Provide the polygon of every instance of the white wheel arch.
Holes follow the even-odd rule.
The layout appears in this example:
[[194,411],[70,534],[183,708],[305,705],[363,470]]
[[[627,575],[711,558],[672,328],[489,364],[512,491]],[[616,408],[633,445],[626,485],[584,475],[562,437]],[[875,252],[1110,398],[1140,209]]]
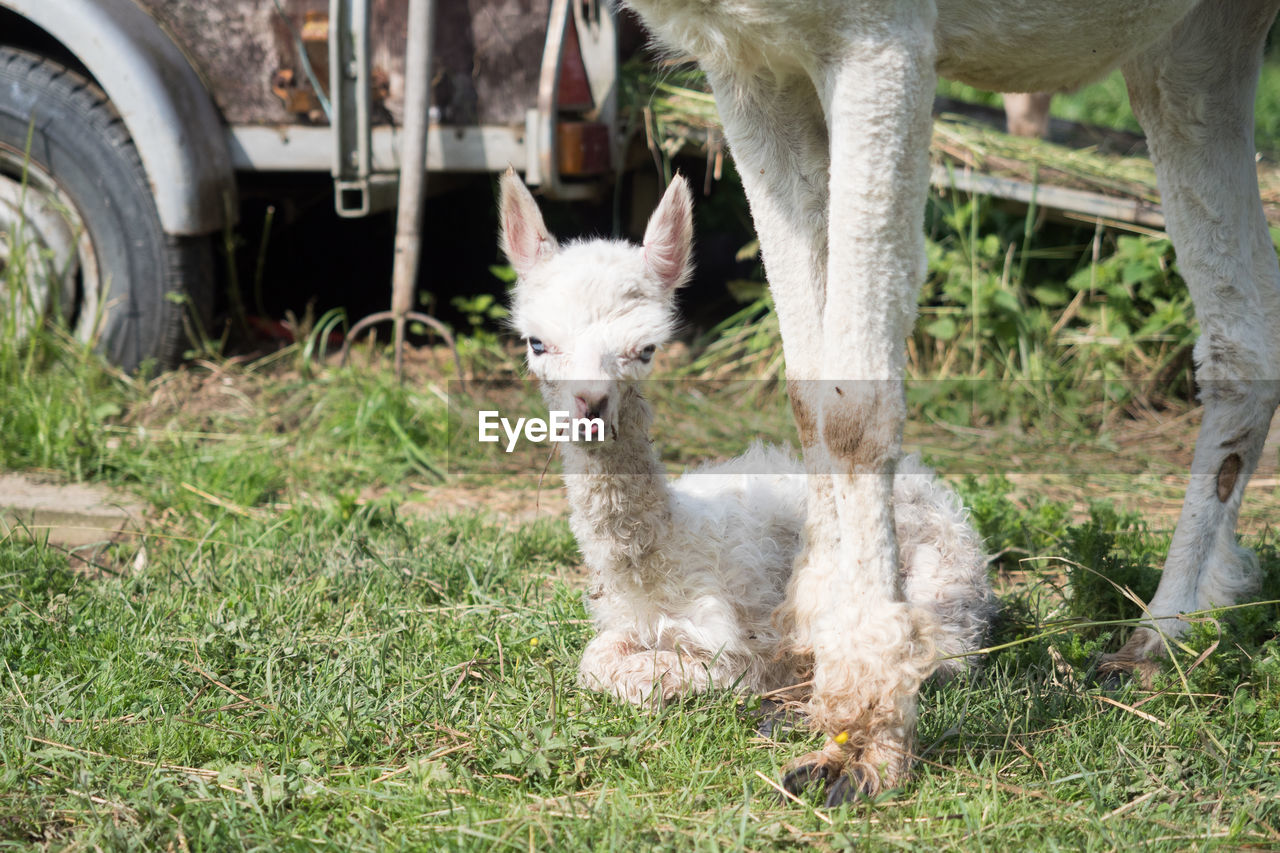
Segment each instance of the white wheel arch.
[[153,18],[131,0],[0,0],[0,8],[16,12],[63,45],[92,74],[120,115],[138,151],[151,185],[161,222],[166,232],[178,236],[195,236],[216,232],[226,224],[228,213],[235,211],[235,179],[223,121],[214,103],[188,59]]

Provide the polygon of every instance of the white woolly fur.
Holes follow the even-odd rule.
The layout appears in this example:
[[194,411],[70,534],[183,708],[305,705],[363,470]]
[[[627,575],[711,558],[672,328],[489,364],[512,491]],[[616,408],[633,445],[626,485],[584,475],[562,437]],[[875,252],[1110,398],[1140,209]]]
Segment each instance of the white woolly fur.
[[[602,397],[610,434],[604,444],[565,445],[564,476],[570,499],[572,527],[591,575],[587,603],[597,634],[583,653],[581,683],[633,702],[660,701],[714,687],[766,693],[793,685],[810,666],[805,654],[796,654],[773,616],[783,601],[800,547],[806,511],[807,477],[799,460],[780,449],[756,445],[731,461],[698,468],[670,482],[650,438],[652,412],[640,389],[649,364],[634,354],[667,341],[675,322],[673,294],[688,269],[669,270],[666,282],[648,269],[652,246],[686,242],[691,238],[687,189],[679,178],[654,216],[643,247],[598,240],[558,247],[545,231],[535,205],[516,178],[504,178],[504,244],[521,274],[513,299],[513,326],[543,349],[528,358],[551,407],[568,407],[576,396]],[[914,456],[900,460],[893,484],[903,593],[939,625],[936,643],[941,672],[949,676],[968,667],[994,612],[983,547],[956,495]],[[539,235],[527,241],[523,253],[515,234]],[[675,252],[687,266],[687,247]]]

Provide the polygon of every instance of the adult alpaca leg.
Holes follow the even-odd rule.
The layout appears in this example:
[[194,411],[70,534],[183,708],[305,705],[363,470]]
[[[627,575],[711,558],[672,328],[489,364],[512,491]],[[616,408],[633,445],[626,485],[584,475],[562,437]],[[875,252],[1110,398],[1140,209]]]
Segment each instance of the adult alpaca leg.
[[841,51],[801,76],[782,78],[764,68],[747,73],[707,69],[752,207],[782,327],[793,404],[811,477],[804,545],[781,617],[801,651],[812,651],[815,670],[809,717],[832,738],[822,752],[803,758],[785,780],[792,789],[816,779],[836,779],[828,798],[831,803],[900,782],[911,764],[918,686],[935,666],[929,621],[902,601],[891,498],[905,408],[902,393],[905,338],[914,317],[916,293],[924,274],[923,218],[933,76],[932,11],[861,9],[841,23],[850,28]]
[[[1230,3],[1204,2],[1159,43],[1124,68],[1134,110],[1148,134],[1168,224],[1182,272],[1190,287],[1202,333],[1195,349],[1196,373],[1205,412],[1182,511],[1158,589],[1148,608],[1157,628],[1175,636],[1186,630],[1175,614],[1234,603],[1256,583],[1257,558],[1235,543],[1235,529],[1244,487],[1255,468],[1280,394],[1280,271],[1258,195],[1253,136],[1253,105],[1264,40],[1279,5],[1276,0],[1243,0]],[[1140,627],[1121,650],[1104,661],[1109,668],[1127,669],[1165,649],[1157,631]]]
[[1006,115],[1006,127],[1010,134],[1026,137],[1037,138],[1047,137],[1050,124],[1050,112],[1052,93],[1041,92],[1037,93],[1006,93],[1002,96]]
[[849,735],[842,746],[833,740],[823,752],[845,770],[828,792],[832,804],[903,782],[912,762],[918,687],[935,666],[932,622],[902,600],[891,497],[905,411],[902,383],[905,366],[905,341],[915,316],[917,293],[925,274],[923,215],[928,189],[928,149],[931,133],[930,109],[935,85],[932,10],[925,3],[909,8],[867,10],[819,82],[831,140],[828,282],[822,325],[822,382],[819,387],[818,431],[829,461],[837,516],[813,520],[828,525],[839,542],[838,564],[802,566],[795,604],[798,624],[808,623],[816,659],[811,716],[831,736]]
[[781,329],[788,379],[787,386],[803,450],[807,479],[806,517],[801,548],[789,587],[787,601],[774,616],[792,648],[800,657],[814,653],[807,608],[802,619],[794,604],[820,593],[812,589],[819,577],[803,568],[812,565],[839,565],[839,536],[834,527],[837,516],[828,455],[817,429],[823,358],[821,331],[827,284],[830,151],[829,132],[818,92],[808,76],[797,71],[787,75],[764,67],[745,72],[724,72],[708,66],[707,73],[727,137],[750,204]]

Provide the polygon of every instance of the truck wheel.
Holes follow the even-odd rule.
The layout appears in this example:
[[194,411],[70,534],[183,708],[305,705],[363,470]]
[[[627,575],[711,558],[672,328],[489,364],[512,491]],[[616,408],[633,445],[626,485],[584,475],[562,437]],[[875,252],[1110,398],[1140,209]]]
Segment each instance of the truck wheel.
[[212,301],[212,257],[209,237],[175,237],[164,233],[145,170],[121,119],[98,88],[79,74],[46,59],[0,46],[0,336],[23,338],[48,318],[60,319],[80,340],[91,341],[113,362],[130,372],[149,362],[164,369],[178,363],[189,344],[185,326],[190,317],[192,329],[206,328]]

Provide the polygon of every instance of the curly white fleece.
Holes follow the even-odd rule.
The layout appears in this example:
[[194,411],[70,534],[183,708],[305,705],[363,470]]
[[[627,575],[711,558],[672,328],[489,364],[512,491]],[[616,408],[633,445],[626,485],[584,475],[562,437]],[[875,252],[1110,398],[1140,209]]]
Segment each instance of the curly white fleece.
[[[590,450],[569,446],[565,458],[565,479],[571,501],[572,526],[592,576],[587,605],[598,633],[585,650],[580,672],[583,684],[637,703],[719,687],[764,693],[791,685],[808,663],[792,655],[772,616],[784,598],[801,539],[807,489],[802,464],[785,450],[755,444],[743,455],[723,463],[703,466],[669,482],[648,438],[649,405],[629,388],[620,409],[618,439]],[[936,619],[939,673],[948,677],[966,669],[974,658],[964,656],[980,647],[994,610],[984,548],[956,494],[913,455],[900,460],[893,493],[904,596]]]

